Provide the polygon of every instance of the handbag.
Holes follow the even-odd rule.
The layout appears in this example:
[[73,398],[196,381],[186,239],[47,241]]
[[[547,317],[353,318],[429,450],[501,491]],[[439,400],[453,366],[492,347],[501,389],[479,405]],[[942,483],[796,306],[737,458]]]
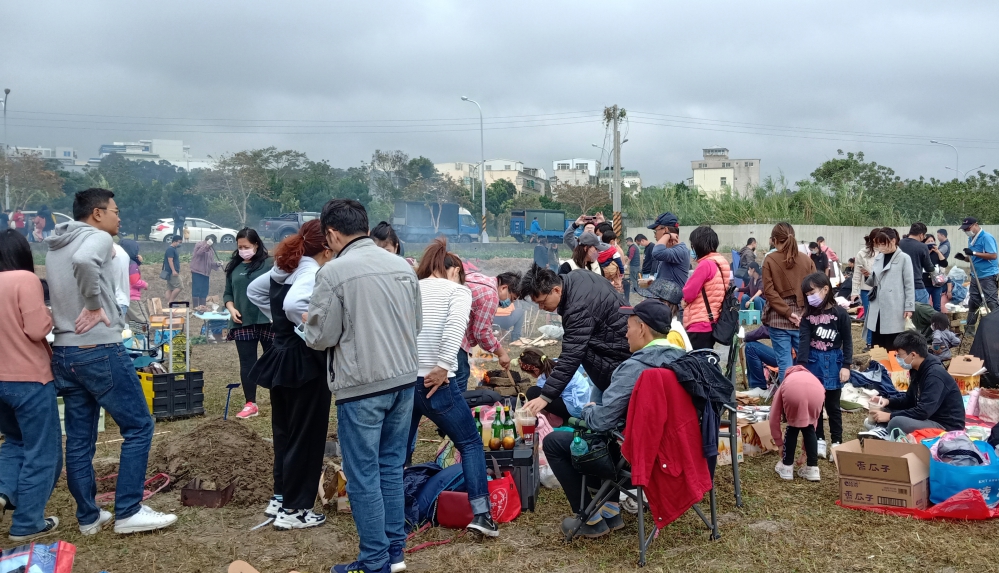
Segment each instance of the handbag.
[[169,280],[171,276],[171,272],[167,269],[163,269],[160,274],[160,278],[163,280]]
[[583,475],[596,477],[602,479],[613,480],[617,478],[616,456],[612,452],[612,447],[617,447],[617,442],[609,438],[607,434],[583,430],[578,433],[579,437],[588,445],[588,451],[580,456],[571,454],[571,463],[573,468]]
[[[735,285],[729,285],[726,289],[722,301],[719,315],[716,321],[711,309],[705,288],[702,286],[701,292],[703,300],[712,328],[713,339],[719,344],[725,346],[731,345],[739,325],[739,303],[735,296]],[[718,269],[718,276],[724,282],[724,277],[720,265],[712,260]]]
[[[502,477],[495,477],[488,484],[491,517],[497,523],[507,523],[517,518],[521,512],[521,501],[513,475],[510,471],[502,472]],[[471,523],[473,516],[467,492],[444,491],[438,496],[436,512],[436,521],[440,526],[451,529],[464,529]],[[497,460],[492,456],[492,463],[494,467],[494,475],[500,475],[500,469]]]
[[936,266],[933,273],[931,275],[931,281],[933,285],[939,287],[945,285],[948,281],[948,277],[946,273],[938,266]]

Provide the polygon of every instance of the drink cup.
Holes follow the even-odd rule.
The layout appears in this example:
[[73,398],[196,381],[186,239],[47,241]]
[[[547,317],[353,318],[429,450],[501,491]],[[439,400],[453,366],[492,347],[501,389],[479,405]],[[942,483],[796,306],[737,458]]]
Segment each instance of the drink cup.
[[522,435],[524,446],[533,447],[533,444],[536,427],[536,417],[523,420],[522,425]]

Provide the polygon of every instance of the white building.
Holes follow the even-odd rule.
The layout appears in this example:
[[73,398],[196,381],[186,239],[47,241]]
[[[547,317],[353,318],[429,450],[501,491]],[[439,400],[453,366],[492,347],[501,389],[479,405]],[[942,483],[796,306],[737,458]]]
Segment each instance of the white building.
[[687,181],[691,186],[699,189],[709,195],[717,195],[726,189],[730,189],[740,196],[748,195],[752,188],[760,184],[760,159],[732,159],[728,157],[729,149],[720,147],[703,148],[703,159],[691,161],[693,176]]
[[600,170],[600,161],[590,158],[573,158],[553,161],[553,172],[552,183],[554,186],[561,185],[571,185],[578,186],[591,184],[596,182],[597,175]]
[[[525,167],[521,161],[505,159],[495,159],[485,161],[485,182],[487,186],[500,179],[506,179],[514,184],[519,194],[525,192],[544,194],[548,182],[545,169]],[[453,179],[469,186],[472,180],[479,180],[479,162],[451,162],[447,163],[435,164],[435,169],[443,175],[448,175]]]
[[38,146],[34,147],[17,146],[13,146],[9,148],[10,155],[33,155],[45,159],[53,159],[57,160],[64,166],[69,167],[86,165],[86,161],[81,161],[77,159],[77,151],[73,147],[58,146],[54,148],[50,148]]
[[[641,192],[642,188],[642,180],[639,171],[623,169],[621,171],[622,186],[623,190],[627,190],[633,194]],[[612,185],[613,179],[613,169],[608,167],[599,172],[598,185],[603,186]]]
[[150,161],[157,162],[164,160],[174,165],[188,170],[200,168],[209,168],[214,162],[206,158],[193,158],[190,152],[190,146],[184,144],[182,140],[151,139],[132,142],[116,142],[100,145],[98,160],[114,153],[134,161]]

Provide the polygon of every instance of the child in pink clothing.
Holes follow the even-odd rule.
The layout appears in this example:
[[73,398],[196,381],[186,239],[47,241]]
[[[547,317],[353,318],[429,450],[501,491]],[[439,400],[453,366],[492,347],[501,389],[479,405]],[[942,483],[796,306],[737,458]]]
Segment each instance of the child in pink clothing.
[[[817,439],[815,427],[821,413],[825,399],[825,390],[821,382],[803,366],[797,365],[787,370],[785,378],[774,395],[770,415],[771,434],[775,437],[776,446],[783,448],[782,460],[778,461],[775,470],[782,479],[792,480],[794,476],[793,466],[798,434],[802,435],[806,464],[798,469],[798,476],[810,481],[819,481],[820,475],[818,464]],[[781,434],[780,427],[782,419],[787,424],[785,434]]]

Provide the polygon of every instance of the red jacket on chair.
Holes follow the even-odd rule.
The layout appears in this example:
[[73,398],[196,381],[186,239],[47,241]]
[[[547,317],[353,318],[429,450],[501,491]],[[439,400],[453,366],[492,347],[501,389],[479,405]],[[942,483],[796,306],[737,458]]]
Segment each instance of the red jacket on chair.
[[657,528],[664,527],[679,517],[702,499],[713,485],[703,453],[700,426],[696,410],[689,395],[679,383],[671,370],[655,368],[647,370],[640,376],[631,395],[625,428],[622,452],[631,465],[633,485],[644,487]]

